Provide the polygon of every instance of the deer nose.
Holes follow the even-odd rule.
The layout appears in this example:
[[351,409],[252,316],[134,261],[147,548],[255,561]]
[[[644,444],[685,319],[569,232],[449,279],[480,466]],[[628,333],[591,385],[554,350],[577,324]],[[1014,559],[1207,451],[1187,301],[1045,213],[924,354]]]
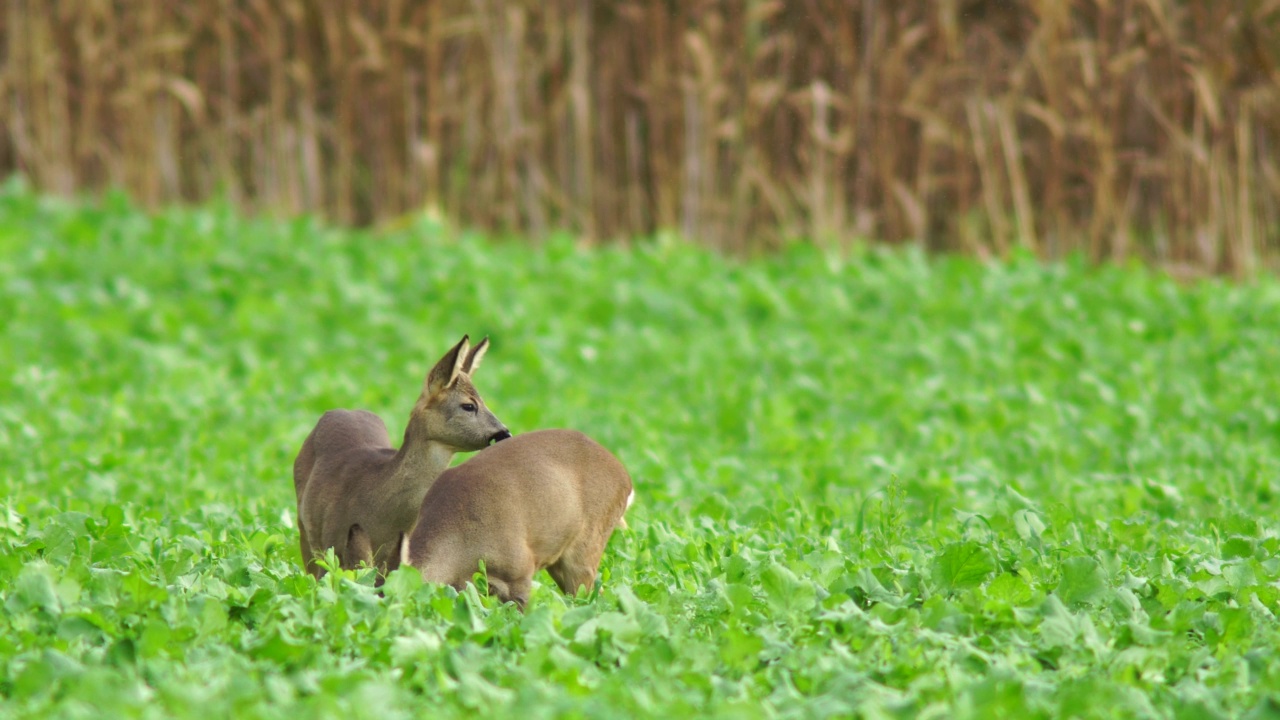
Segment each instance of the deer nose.
[[504,428],[490,437],[490,445],[512,437],[511,433],[505,428]]

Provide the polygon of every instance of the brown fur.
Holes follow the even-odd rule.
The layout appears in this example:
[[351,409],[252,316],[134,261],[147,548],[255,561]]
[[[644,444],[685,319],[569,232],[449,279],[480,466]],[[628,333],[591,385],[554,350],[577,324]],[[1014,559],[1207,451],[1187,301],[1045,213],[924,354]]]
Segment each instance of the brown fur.
[[[318,578],[324,573],[314,560],[332,547],[344,567],[353,567],[362,561],[376,565],[384,573],[398,565],[397,543],[400,535],[412,527],[425,494],[456,452],[474,451],[510,436],[505,426],[487,409],[470,379],[488,347],[487,337],[471,350],[466,336],[430,370],[420,396],[411,413],[400,449],[392,448],[384,422],[377,416],[365,410],[332,410],[325,413],[303,443],[293,466],[301,552],[308,571]],[[359,544],[347,547],[354,536]]]
[[419,570],[427,581],[446,583],[461,589],[484,561],[490,591],[504,601],[515,601],[522,609],[527,601],[533,575],[544,567],[564,593],[574,595],[581,587],[592,588],[606,543],[621,519],[632,497],[632,481],[624,466],[614,455],[581,432],[557,429],[524,433],[483,450],[467,462],[443,472],[426,495],[412,531],[401,543],[402,560]]

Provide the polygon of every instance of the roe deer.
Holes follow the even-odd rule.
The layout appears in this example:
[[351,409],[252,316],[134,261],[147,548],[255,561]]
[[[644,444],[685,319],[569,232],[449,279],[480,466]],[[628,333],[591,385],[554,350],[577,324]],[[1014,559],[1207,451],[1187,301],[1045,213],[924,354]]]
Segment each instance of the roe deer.
[[[544,567],[563,592],[573,596],[582,585],[591,588],[606,544],[616,526],[626,527],[622,516],[635,497],[630,476],[619,459],[587,436],[574,430],[552,429],[524,433],[485,449],[466,462],[443,472],[424,498],[415,526],[400,541],[400,564],[416,567],[426,581],[450,584],[460,591],[484,562],[490,591],[504,601],[514,601],[522,611],[528,600],[533,575]],[[362,528],[350,529],[355,545],[364,543]]]
[[[449,464],[456,452],[474,451],[511,436],[507,428],[488,410],[470,379],[488,348],[487,337],[470,350],[466,335],[428,373],[420,396],[411,413],[399,451],[392,448],[385,424],[376,414],[362,410],[332,410],[325,413],[305,440],[293,465],[302,558],[309,572],[318,578],[324,573],[314,560],[332,547],[344,568],[353,567],[362,559],[384,571],[398,564],[397,544],[400,535],[412,527],[428,489]],[[360,525],[359,546],[347,548],[352,525]]]

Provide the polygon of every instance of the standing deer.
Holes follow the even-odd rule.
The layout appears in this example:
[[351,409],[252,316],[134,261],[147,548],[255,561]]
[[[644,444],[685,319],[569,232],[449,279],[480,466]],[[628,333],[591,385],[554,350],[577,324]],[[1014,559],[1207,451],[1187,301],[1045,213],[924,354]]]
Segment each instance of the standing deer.
[[[298,503],[297,514],[303,563],[317,579],[324,573],[315,560],[333,547],[342,567],[351,568],[363,559],[385,572],[398,563],[397,543],[401,535],[412,527],[426,493],[457,453],[478,450],[512,435],[486,406],[470,380],[489,346],[487,337],[471,349],[466,335],[428,373],[420,396],[411,413],[399,451],[393,448],[384,422],[375,414],[362,410],[332,410],[325,413],[305,440],[294,462],[294,480]],[[353,525],[361,528],[356,546],[348,547]]]
[[[489,590],[503,601],[514,601],[523,612],[535,573],[544,567],[563,592],[572,596],[582,587],[592,588],[606,543],[617,525],[624,527],[623,515],[635,496],[627,469],[612,453],[582,433],[573,430],[553,429],[525,433],[487,448],[464,463],[443,472],[425,496],[412,531],[400,538],[400,563],[418,569],[425,580],[449,584],[461,590],[484,561]],[[367,535],[360,525],[349,529],[353,547],[368,547]]]

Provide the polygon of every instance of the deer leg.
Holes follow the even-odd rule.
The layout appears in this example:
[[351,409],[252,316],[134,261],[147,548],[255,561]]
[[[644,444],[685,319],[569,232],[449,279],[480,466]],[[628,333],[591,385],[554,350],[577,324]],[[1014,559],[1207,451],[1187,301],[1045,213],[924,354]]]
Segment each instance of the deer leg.
[[593,587],[602,557],[613,528],[610,524],[608,527],[588,529],[572,543],[555,563],[547,568],[548,572],[565,594],[575,596],[583,586],[589,592]]
[[514,602],[522,613],[527,604],[531,590],[532,580],[531,576],[505,579],[490,573],[488,577],[489,593],[503,602]]
[[568,562],[564,558],[547,568],[548,573],[565,595],[576,596],[580,587],[584,587],[589,592],[593,586],[596,574],[596,567],[580,565]]
[[345,547],[339,556],[340,566],[344,569],[354,569],[362,562],[368,565],[373,565],[373,555],[371,541],[366,531],[358,524],[353,524],[349,529]]
[[515,602],[522,613],[530,596],[533,575],[536,570],[535,560],[528,548],[522,545],[510,549],[501,555],[504,559],[502,563],[486,564],[486,572],[490,594],[497,596],[502,602]]
[[310,545],[306,531],[301,522],[299,522],[299,526],[301,557],[305,570],[318,580],[322,576],[322,572],[320,568],[316,563],[313,551]]

